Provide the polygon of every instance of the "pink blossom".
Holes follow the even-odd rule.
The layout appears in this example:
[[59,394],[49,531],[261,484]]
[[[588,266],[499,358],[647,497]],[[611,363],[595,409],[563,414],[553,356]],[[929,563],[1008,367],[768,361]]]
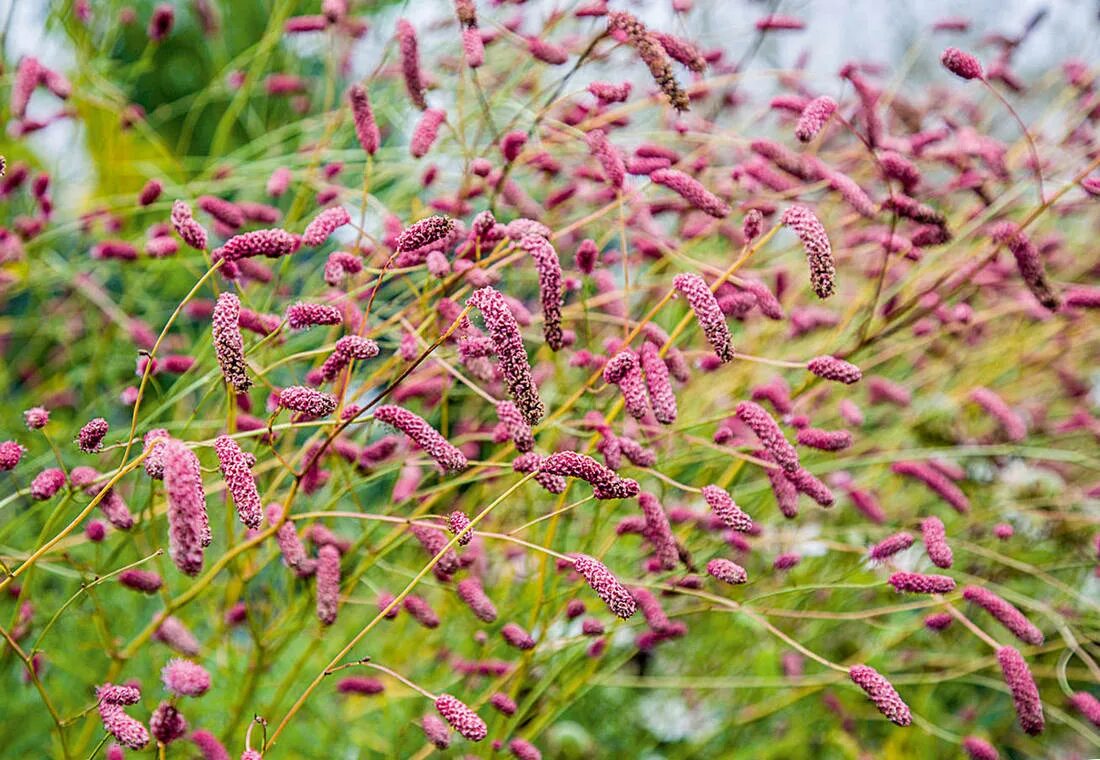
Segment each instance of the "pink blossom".
[[831,246],[825,229],[812,210],[805,206],[793,205],[784,212],[781,218],[781,223],[792,228],[801,241],[806,252],[810,272],[811,284],[818,297],[824,299],[835,293],[835,266],[833,260]]
[[1026,662],[1017,649],[1005,645],[996,651],[1004,679],[1012,694],[1019,724],[1027,734],[1036,735],[1044,730],[1044,718],[1041,699],[1034,679]]
[[324,417],[334,412],[338,404],[337,398],[331,394],[320,392],[304,386],[289,386],[279,391],[279,405],[284,408],[300,412],[314,418]]
[[446,112],[441,109],[432,108],[424,111],[414,130],[410,142],[410,153],[415,158],[421,158],[429,152],[437,137],[439,128],[446,119]]
[[924,519],[921,523],[922,536],[929,559],[939,568],[950,568],[953,562],[953,554],[947,542],[944,524],[939,518],[933,516]]
[[321,211],[307,226],[302,235],[302,244],[312,247],[321,246],[333,232],[340,227],[350,223],[350,215],[343,206],[334,206]]
[[903,592],[927,594],[942,594],[949,593],[955,589],[955,582],[952,578],[941,575],[912,573],[908,572],[897,572],[891,575],[889,582],[898,592]]
[[827,96],[821,96],[809,102],[802,111],[795,130],[795,134],[798,140],[805,143],[810,142],[822,129],[838,107],[836,101]]
[[543,416],[544,408],[532,378],[528,359],[516,320],[501,294],[490,286],[474,292],[466,303],[482,312],[486,326],[495,345],[500,367],[512,397],[528,424],[536,424]]
[[1043,634],[1020,610],[1004,599],[986,588],[971,585],[963,588],[963,598],[982,607],[1019,639],[1024,642],[1036,646],[1043,644],[1045,639]]
[[623,619],[629,618],[635,613],[637,606],[634,598],[602,562],[590,556],[578,553],[574,558],[574,566],[577,572],[585,579],[588,584],[606,604],[611,612]]
[[194,453],[181,442],[170,438],[163,444],[164,472],[164,481],[168,502],[168,519],[171,557],[178,568],[187,575],[195,576],[202,570],[204,549],[211,541],[209,524],[206,509],[206,497],[202,482],[200,463]]
[[214,446],[227,489],[231,494],[241,522],[248,528],[258,529],[262,519],[261,501],[251,467],[255,461],[255,457],[243,451],[235,440],[226,435],[221,435],[215,439]]
[[481,741],[487,736],[487,727],[482,719],[466,705],[453,696],[443,693],[435,701],[436,709],[452,728],[466,738],[472,741]]
[[423,110],[427,108],[421,76],[416,32],[412,25],[405,19],[400,19],[397,23],[397,37],[402,68],[406,88],[412,102],[418,109]]
[[676,169],[667,168],[655,170],[649,176],[654,183],[665,186],[677,193],[696,208],[713,217],[722,219],[730,215],[731,210],[728,204],[710,192],[700,183],[692,177]]
[[319,550],[316,574],[316,610],[318,618],[323,625],[332,625],[336,620],[339,601],[340,579],[340,551],[334,546],[330,544],[324,544]]
[[173,658],[163,669],[161,675],[162,680],[167,690],[172,693],[179,696],[200,697],[208,691],[211,685],[211,679],[209,673],[201,666],[191,661],[179,658]]
[[410,438],[446,471],[458,471],[467,468],[467,459],[457,448],[452,445],[434,428],[421,417],[403,408],[392,405],[378,406],[374,413],[374,419],[379,422],[390,425]]
[[735,355],[725,318],[714,295],[701,276],[691,273],[683,273],[674,277],[673,287],[686,298],[700,326],[719,359],[724,363],[732,360]]
[[247,373],[247,366],[244,356],[243,340],[240,331],[240,319],[241,309],[238,297],[232,293],[226,292],[219,295],[212,317],[212,334],[216,357],[225,379],[238,392],[247,391],[253,383]]
[[912,721],[910,710],[891,684],[873,668],[865,665],[854,665],[849,670],[850,679],[864,690],[882,714],[899,726],[909,726]]

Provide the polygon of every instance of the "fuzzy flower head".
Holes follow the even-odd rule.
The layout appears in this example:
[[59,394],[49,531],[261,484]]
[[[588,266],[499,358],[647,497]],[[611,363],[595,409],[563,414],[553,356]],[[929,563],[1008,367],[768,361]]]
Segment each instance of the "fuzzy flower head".
[[713,293],[701,276],[691,273],[683,273],[674,277],[673,286],[678,292],[685,297],[707,339],[719,359],[724,363],[733,360],[734,352],[728,327],[725,321],[725,317]]
[[528,358],[516,319],[501,293],[491,287],[485,287],[473,292],[467,303],[480,311],[495,347],[500,367],[512,398],[529,425],[536,424],[544,415],[544,407],[534,383]]
[[212,334],[216,357],[226,381],[238,392],[247,391],[253,383],[247,373],[247,365],[245,361],[243,340],[240,330],[240,318],[241,310],[239,298],[231,292],[225,292],[219,296],[212,315]]
[[911,724],[912,720],[910,710],[891,684],[880,674],[875,669],[865,665],[854,665],[849,670],[850,679],[863,690],[883,715],[896,724],[903,727]]
[[199,222],[194,219],[191,208],[181,200],[175,200],[171,214],[171,222],[178,235],[192,248],[196,250],[206,250],[208,243],[207,232]]
[[941,62],[949,71],[966,80],[983,78],[983,70],[981,64],[976,57],[957,48],[948,47],[941,56]]
[[352,109],[353,119],[356,135],[361,146],[369,155],[374,155],[379,148],[381,138],[366,89],[362,85],[356,84],[350,87],[348,91],[348,99]]
[[543,460],[540,466],[541,472],[563,477],[580,478],[593,486],[593,495],[598,499],[617,499],[632,498],[639,493],[638,481],[621,478],[608,468],[586,455],[570,451],[561,451],[553,454]]
[[94,418],[82,427],[77,436],[76,441],[79,449],[86,453],[93,453],[97,452],[101,449],[103,440],[109,430],[109,423],[103,418]]
[[862,377],[862,371],[855,365],[830,355],[823,355],[810,360],[807,364],[807,369],[813,374],[824,379],[845,384],[852,384],[858,382]]
[[215,439],[214,447],[227,488],[233,498],[240,520],[246,527],[254,529],[259,528],[262,518],[261,501],[251,467],[256,459],[250,454],[246,454],[234,440],[225,434]]
[[1005,682],[1012,694],[1019,724],[1027,734],[1036,735],[1043,731],[1045,723],[1041,700],[1036,683],[1026,662],[1018,650],[1012,647],[1006,646],[997,650],[997,657]]
[[715,485],[703,486],[702,492],[705,500],[715,515],[728,527],[738,531],[745,532],[752,529],[752,519],[739,508],[725,490]]
[[172,439],[164,443],[164,481],[168,502],[168,520],[171,557],[178,568],[187,575],[196,576],[202,569],[205,548],[211,541],[209,524],[206,509],[206,498],[202,483],[201,466],[195,454],[180,441]]
[[302,413],[313,418],[324,417],[334,412],[339,402],[334,395],[317,391],[304,386],[289,386],[279,391],[279,405],[284,408]]
[[466,738],[474,742],[483,740],[487,734],[487,726],[479,716],[465,704],[456,698],[448,694],[441,694],[435,701],[436,709],[452,728]]
[[574,568],[605,603],[611,612],[623,619],[628,619],[634,614],[637,608],[635,599],[603,563],[593,557],[578,553],[574,558]]
[[804,143],[810,142],[823,128],[838,107],[836,101],[827,96],[821,96],[809,102],[802,111],[795,130],[795,134],[798,140]]
[[717,579],[729,584],[741,584],[747,582],[747,573],[744,568],[729,560],[722,558],[715,558],[708,562],[706,568],[708,574]]
[[374,420],[389,425],[403,433],[419,446],[430,457],[435,460],[444,471],[459,471],[465,469],[468,463],[464,454],[450,443],[432,426],[416,414],[401,407],[393,405],[378,406],[374,413]]
[[942,594],[949,593],[955,589],[955,581],[951,577],[940,575],[933,575],[905,572],[897,572],[890,576],[889,583],[899,592],[926,594]]
[[201,666],[191,661],[180,658],[174,658],[162,669],[161,677],[166,689],[177,696],[200,697],[208,691],[211,685],[211,679],[209,673]]
[[715,218],[722,219],[730,215],[731,209],[728,204],[705,188],[699,181],[679,170],[668,168],[662,168],[651,172],[649,176],[652,182],[666,187],[675,192],[694,207]]
[[539,281],[540,302],[542,307],[544,320],[544,337],[548,346],[555,351],[559,350],[564,346],[561,322],[561,311],[563,298],[562,273],[559,257],[556,251],[546,238],[538,234],[527,234],[520,239],[520,247],[530,255],[535,263]]
[[45,427],[49,420],[49,412],[43,407],[34,407],[24,412],[24,421],[28,429],[35,430]]
[[307,226],[302,235],[302,244],[312,247],[317,247],[323,244],[334,230],[351,222],[350,216],[345,208],[341,206],[336,206],[321,211]]
[[762,406],[751,401],[742,401],[737,406],[735,412],[737,419],[751,429],[777,464],[789,473],[799,469],[799,458],[797,452],[785,437],[775,420]]
[[831,245],[824,227],[813,212],[807,206],[793,205],[784,212],[781,218],[781,223],[791,228],[799,238],[804,247],[809,265],[811,284],[818,297],[825,300],[835,292],[835,265],[833,261]]

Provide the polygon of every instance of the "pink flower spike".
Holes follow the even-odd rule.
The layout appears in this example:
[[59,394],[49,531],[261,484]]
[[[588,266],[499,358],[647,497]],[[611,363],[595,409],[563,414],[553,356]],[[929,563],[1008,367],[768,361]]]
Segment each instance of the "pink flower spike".
[[389,425],[403,433],[413,441],[445,471],[461,471],[469,465],[464,454],[450,443],[434,428],[421,417],[401,407],[392,405],[378,406],[374,413],[374,420]]
[[807,363],[807,370],[813,374],[827,380],[848,384],[857,383],[862,377],[862,371],[856,366],[833,356],[823,355],[814,358]]
[[371,155],[376,153],[380,145],[380,133],[374,117],[366,88],[356,83],[348,89],[348,97],[352,110],[354,126],[357,138],[364,151]]
[[678,194],[696,208],[713,217],[721,219],[730,215],[731,209],[727,203],[710,192],[697,180],[681,171],[669,168],[654,170],[649,176],[652,182],[669,188]]
[[874,545],[869,552],[870,559],[877,562],[880,562],[898,553],[907,549],[913,545],[914,539],[912,535],[904,532],[900,532],[892,535]]
[[1007,601],[991,591],[982,587],[970,585],[963,588],[963,598],[983,608],[1021,641],[1034,646],[1043,645],[1045,638],[1043,633],[1018,609]]
[[1012,694],[1019,724],[1027,734],[1036,735],[1044,730],[1044,718],[1041,699],[1034,679],[1026,662],[1017,649],[1005,645],[997,650],[997,656],[1005,682]]
[[243,340],[240,330],[240,318],[241,310],[239,298],[231,292],[225,292],[219,296],[212,315],[212,334],[216,357],[225,379],[237,392],[247,391],[253,383],[247,373],[247,365],[245,361]]
[[764,447],[779,465],[787,472],[793,472],[799,469],[799,458],[796,450],[786,439],[778,425],[772,417],[764,408],[752,401],[742,401],[737,405],[735,413],[738,419],[752,430]]
[[823,128],[838,107],[836,101],[827,96],[821,96],[809,102],[802,111],[795,130],[796,138],[804,143],[810,142]]
[[580,478],[592,485],[594,497],[598,499],[618,499],[631,498],[639,494],[639,486],[636,480],[619,478],[613,471],[586,455],[570,451],[561,451],[553,454],[543,460],[539,468],[542,473],[564,477]]
[[791,228],[799,238],[805,250],[809,266],[811,283],[815,292],[819,298],[826,299],[835,292],[835,265],[833,261],[831,245],[824,227],[812,210],[805,206],[793,205],[784,212],[780,223]]
[[574,558],[574,566],[577,572],[585,579],[588,584],[606,604],[611,612],[623,619],[628,619],[635,613],[637,606],[634,598],[602,562],[592,557],[582,554],[577,554]]
[[709,485],[702,488],[702,493],[707,503],[715,515],[728,527],[741,532],[752,530],[752,519],[739,508],[725,490],[715,485]]
[[686,298],[700,326],[719,359],[724,363],[731,361],[735,356],[728,327],[723,314],[716,298],[701,276],[691,273],[681,273],[674,278],[673,287]]
[[300,412],[314,418],[324,417],[334,412],[338,404],[338,400],[334,395],[320,392],[304,386],[289,386],[279,391],[278,397],[280,406],[287,409]]
[[654,342],[646,340],[640,348],[638,354],[649,397],[649,402],[655,417],[662,424],[669,425],[675,422],[678,410],[675,396],[669,378],[669,369],[659,354],[659,348]]
[[929,559],[939,568],[950,568],[953,562],[953,554],[946,541],[946,534],[944,524],[939,518],[933,516],[924,519],[921,523],[922,536]]
[[304,330],[314,326],[321,326],[338,325],[342,323],[343,318],[341,310],[334,306],[324,304],[297,302],[287,308],[286,317],[289,327],[294,330]]
[[950,47],[945,49],[941,57],[941,62],[949,71],[966,80],[983,78],[982,66],[976,57],[957,48]]
[[515,317],[501,294],[490,286],[473,292],[466,303],[480,311],[495,346],[500,368],[512,397],[528,424],[536,424],[544,415],[544,408],[533,381],[528,358]]
[[891,684],[880,674],[874,669],[865,665],[854,665],[849,670],[850,679],[864,691],[882,714],[899,726],[909,726],[912,721],[910,710]]
[[421,76],[416,32],[412,25],[405,19],[400,19],[397,24],[396,33],[405,85],[410,98],[415,106],[422,111],[427,108]]
[[452,728],[466,738],[474,742],[483,740],[487,734],[487,727],[483,720],[472,710],[468,706],[449,694],[441,694],[435,701],[436,709]]
[[331,544],[325,544],[319,549],[316,576],[316,608],[317,616],[323,625],[331,625],[336,621],[339,601],[340,579],[340,550]]
[[335,229],[350,223],[351,219],[346,209],[341,206],[334,206],[319,213],[307,226],[302,236],[302,244],[312,247],[320,247]]
[[540,298],[544,321],[544,337],[548,346],[554,351],[560,350],[564,344],[561,323],[561,311],[563,299],[562,274],[559,257],[556,251],[546,238],[538,234],[527,234],[522,237],[519,244],[533,259],[538,273]]
[[178,568],[187,575],[196,576],[203,567],[204,550],[211,542],[210,529],[206,508],[206,497],[202,483],[200,463],[194,453],[181,442],[174,439],[170,439],[163,444],[164,472],[164,483],[168,501],[168,520],[171,557]]
[[262,519],[261,501],[251,467],[255,460],[253,456],[244,452],[235,440],[226,435],[215,438],[214,447],[227,488],[231,495],[241,521],[247,528],[258,529]]
[[896,572],[889,579],[889,583],[899,592],[927,594],[942,594],[949,593],[955,589],[955,581],[951,577],[940,575],[932,575],[904,572]]
[[79,449],[86,453],[97,453],[102,447],[102,443],[109,430],[109,423],[103,418],[94,418],[83,426],[79,432],[76,441]]
[[446,119],[446,112],[441,109],[432,108],[424,111],[414,130],[410,142],[410,153],[415,158],[420,158],[426,155],[431,149],[437,138],[439,128]]
[[719,580],[732,585],[742,584],[747,582],[747,574],[744,568],[729,560],[721,558],[716,558],[709,561],[706,567],[708,574]]
[[211,679],[209,673],[201,666],[191,661],[179,658],[174,658],[163,669],[161,675],[163,683],[168,691],[178,696],[199,697],[208,691],[211,685]]

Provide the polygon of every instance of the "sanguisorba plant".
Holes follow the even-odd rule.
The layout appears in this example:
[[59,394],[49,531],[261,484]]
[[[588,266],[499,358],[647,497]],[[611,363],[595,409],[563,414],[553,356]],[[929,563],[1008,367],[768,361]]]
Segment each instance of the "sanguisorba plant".
[[[353,0],[137,4],[75,0],[54,8],[52,34],[67,41],[78,63],[66,69],[30,54],[4,64],[8,134],[0,193],[0,344],[6,401],[0,423],[0,623],[5,757],[423,757],[436,751],[518,757],[1089,756],[1100,743],[1097,459],[1100,262],[1096,251],[1099,94],[1089,62],[1072,58],[1034,83],[1014,72],[1015,51],[1044,27],[988,35],[972,55],[963,18],[931,24],[897,74],[857,60],[830,76],[752,66],[752,52],[805,26],[791,15],[759,18],[741,50],[701,47],[706,18],[741,24],[724,3],[527,3],[414,3],[388,10]],[[68,128],[103,176],[61,188],[69,157],[42,154],[37,137]],[[155,88],[158,70],[195,78],[169,98]]]

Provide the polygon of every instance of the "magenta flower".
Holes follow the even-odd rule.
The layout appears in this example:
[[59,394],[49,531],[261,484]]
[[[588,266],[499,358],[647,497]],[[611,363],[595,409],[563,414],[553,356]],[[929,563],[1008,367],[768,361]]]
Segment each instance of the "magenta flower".
[[289,386],[279,391],[278,402],[281,407],[302,413],[313,418],[325,417],[335,411],[338,404],[337,398],[331,394],[320,392],[304,386]]
[[296,252],[302,243],[302,238],[279,228],[270,228],[243,233],[229,238],[224,245],[216,249],[213,254],[214,259],[225,259],[228,263],[258,256],[276,258]]
[[660,357],[658,345],[646,339],[640,348],[638,354],[649,397],[649,403],[658,422],[668,425],[676,421],[677,414],[677,403],[669,378],[669,370],[664,360]]
[[394,250],[400,253],[407,253],[423,249],[449,239],[455,229],[455,223],[453,219],[442,215],[433,215],[420,220],[403,230],[397,238]]
[[1017,225],[1006,220],[993,226],[990,230],[990,236],[994,241],[1007,247],[1015,258],[1018,270],[1025,284],[1040,304],[1052,311],[1058,308],[1062,299],[1054,290],[1047,279],[1041,256],[1037,247]]
[[752,430],[764,447],[779,465],[788,473],[799,469],[799,458],[796,450],[787,440],[776,422],[764,408],[752,401],[742,401],[737,406],[735,412],[737,418]]
[[880,674],[875,669],[865,665],[854,665],[849,670],[850,679],[864,691],[882,714],[899,726],[909,726],[912,721],[910,710],[891,684]]
[[15,468],[21,459],[25,450],[19,443],[10,440],[0,443],[0,471],[9,471]]
[[793,205],[784,212],[780,223],[791,228],[799,238],[804,247],[809,265],[811,284],[818,297],[824,299],[835,293],[835,269],[830,242],[824,227],[813,212],[807,206]]
[[198,250],[205,250],[208,244],[207,233],[200,223],[194,219],[190,207],[181,200],[175,200],[171,214],[171,222],[178,235],[192,248]]
[[194,636],[179,619],[173,616],[168,616],[162,621],[153,635],[153,639],[164,643],[175,651],[187,656],[197,656],[200,651],[200,644]]
[[65,485],[66,479],[65,472],[58,468],[47,468],[38,474],[33,480],[30,487],[30,494],[33,499],[43,501],[50,499]]
[[949,593],[955,589],[955,579],[942,575],[913,573],[909,572],[895,572],[889,579],[889,583],[899,592],[930,594],[940,594]]
[[447,749],[450,744],[450,731],[446,723],[436,716],[429,713],[423,716],[421,720],[421,726],[426,738],[438,749]]
[[963,749],[971,760],[1000,760],[1000,756],[996,749],[989,743],[975,736],[968,736],[963,739],[962,744]]
[[313,326],[337,325],[342,323],[343,319],[341,310],[334,306],[324,304],[297,302],[287,308],[286,315],[287,322],[291,329],[298,330],[308,329]]
[[403,74],[406,88],[410,98],[415,106],[422,111],[427,108],[421,76],[416,32],[412,25],[405,19],[399,19],[396,31]]
[[513,470],[525,474],[536,472],[534,479],[537,483],[550,493],[559,494],[564,492],[568,485],[565,477],[540,470],[546,458],[534,452],[528,452],[517,457],[512,462]]
[[416,621],[425,627],[431,629],[437,628],[440,622],[438,616],[426,601],[422,598],[418,596],[410,594],[404,598],[402,605]]
[[1043,633],[1018,609],[1010,603],[988,589],[971,585],[963,588],[963,598],[982,607],[1019,639],[1024,642],[1036,646],[1043,644],[1045,639]]
[[635,613],[637,606],[634,598],[602,562],[590,556],[577,553],[574,557],[574,568],[605,603],[611,612],[623,619],[628,619]]
[[441,556],[433,569],[440,580],[448,580],[460,567],[458,556],[453,549],[448,547],[449,541],[441,530],[414,523],[409,526],[410,532],[415,536],[427,555],[430,557]]
[[729,584],[735,585],[747,582],[747,573],[744,568],[729,560],[722,558],[716,558],[711,560],[707,563],[706,570],[712,577]]
[[1017,649],[1005,645],[997,650],[997,656],[1005,682],[1012,694],[1019,724],[1027,734],[1036,735],[1044,730],[1044,718],[1041,699],[1034,679],[1026,662]]
[[543,416],[544,408],[533,381],[528,358],[520,333],[518,323],[501,294],[491,287],[485,287],[473,292],[467,303],[480,311],[495,346],[499,364],[510,393],[528,424],[536,424]]
[[166,689],[171,693],[178,696],[199,697],[205,694],[211,686],[211,679],[209,673],[201,666],[191,661],[180,658],[174,658],[162,669],[161,677]]
[[990,389],[983,387],[978,387],[970,392],[969,398],[980,406],[999,423],[1005,435],[1009,441],[1016,442],[1022,441],[1027,435],[1027,426],[1024,420],[998,395]]
[[694,207],[713,217],[721,219],[730,215],[731,209],[727,203],[710,192],[697,180],[681,171],[669,168],[654,170],[649,176],[654,183],[667,187],[678,194]]
[[536,643],[532,637],[521,627],[515,623],[506,623],[501,630],[501,634],[507,644],[515,648],[522,650],[528,650],[534,648]]
[[608,182],[615,188],[620,188],[624,185],[626,171],[622,155],[618,149],[610,143],[605,132],[600,129],[595,129],[584,135],[590,152],[601,164]]
[[668,55],[657,37],[653,34],[632,14],[625,12],[613,12],[608,15],[608,32],[622,34],[648,68],[654,81],[675,109],[680,112],[688,111],[690,103],[687,93],[681,88],[673,73]]
[[544,337],[548,346],[554,351],[560,350],[564,344],[561,323],[561,312],[563,297],[561,265],[557,252],[545,237],[535,234],[526,234],[519,241],[520,247],[534,259],[539,281],[540,302],[543,310],[544,326]]
[[140,699],[140,693],[136,688],[114,685],[107,683],[97,688],[98,710],[105,730],[114,737],[118,743],[130,749],[141,750],[149,741],[149,733],[142,724],[124,712],[124,706],[134,704]]
[[408,436],[414,442],[445,471],[457,471],[465,469],[468,464],[465,456],[426,421],[414,413],[395,405],[378,406],[374,413],[374,420],[389,425]]
[[802,111],[795,130],[795,135],[800,142],[809,143],[823,128],[838,107],[835,100],[827,96],[821,96],[809,102]]
[[232,293],[226,292],[219,296],[212,315],[212,333],[216,357],[225,379],[238,392],[247,391],[253,383],[247,373],[247,366],[244,356],[243,339],[240,332],[240,303],[238,297]]
[[385,688],[383,683],[377,679],[369,677],[356,676],[352,676],[341,679],[337,685],[337,691],[344,694],[373,695],[384,693]]
[[725,317],[714,295],[701,276],[691,273],[682,273],[675,277],[673,283],[675,289],[686,298],[700,326],[719,359],[724,363],[734,359],[734,351]]
[[130,568],[120,573],[118,577],[119,582],[125,587],[148,594],[154,593],[162,587],[163,581],[160,575],[155,572],[143,570],[135,568]]
[[627,411],[636,419],[644,419],[648,412],[646,392],[642,374],[639,366],[638,357],[632,350],[626,349],[618,353],[605,364],[602,376],[605,383],[618,385],[623,397]]
[[1073,694],[1068,700],[1071,707],[1072,707],[1095,726],[1100,727],[1100,700],[1087,692],[1081,691]]
[[831,507],[835,502],[835,497],[826,484],[804,468],[799,467],[792,471],[781,470],[782,474],[795,488],[799,492],[807,495],[821,506],[827,508]]
[[520,411],[512,401],[501,401],[496,406],[496,411],[499,421],[499,433],[494,435],[494,439],[499,441],[512,440],[519,452],[524,453],[532,451],[534,447],[534,438],[530,427]]
[[510,741],[508,746],[511,753],[517,760],[541,760],[542,756],[539,750],[529,742],[521,738],[515,738]]
[[945,49],[941,57],[941,62],[949,71],[966,80],[983,78],[982,66],[976,57],[957,48],[950,47]]
[[246,527],[254,529],[259,528],[262,518],[261,501],[251,467],[255,461],[255,457],[243,451],[235,440],[226,435],[222,435],[215,438],[214,447],[227,488],[232,497],[241,521]]
[[203,760],[230,760],[229,754],[214,735],[208,731],[204,730],[197,730],[192,733],[189,738],[199,749],[203,756]]
[[563,47],[546,41],[534,36],[529,36],[526,40],[528,52],[536,59],[551,65],[561,65],[567,62],[569,55],[567,50]]
[[163,701],[154,711],[150,718],[149,726],[151,734],[159,742],[166,745],[184,736],[188,728],[187,722],[181,713],[171,704]]
[[637,495],[640,489],[636,480],[620,478],[611,470],[590,457],[576,452],[562,451],[553,454],[543,460],[540,467],[541,472],[564,477],[580,478],[593,486],[593,495],[598,499],[616,499],[631,498]]
[[872,547],[869,553],[870,560],[880,562],[894,555],[911,547],[915,541],[911,534],[904,532],[900,532],[887,537]]
[[601,101],[605,103],[623,102],[628,98],[632,90],[632,85],[628,82],[623,82],[618,84],[601,81],[597,81],[589,84],[586,89],[593,95]]
[[483,720],[472,710],[466,705],[451,695],[443,693],[435,701],[436,709],[452,728],[466,738],[474,742],[483,740],[487,734],[487,727]]
[[380,146],[380,133],[374,117],[366,88],[358,84],[353,84],[348,91],[348,97],[352,110],[354,126],[357,138],[362,148],[370,155],[374,155]]
[[497,610],[484,591],[480,581],[475,578],[468,578],[459,582],[456,587],[457,594],[464,604],[468,606],[478,619],[486,623],[493,623],[497,617]]
[[852,384],[859,381],[862,377],[862,371],[856,366],[833,356],[826,355],[816,357],[807,363],[807,369],[813,374],[828,380],[848,384]]
[[49,412],[43,407],[34,407],[24,412],[24,421],[28,429],[34,430],[44,428],[49,420]]
[[653,546],[656,557],[663,569],[672,570],[677,566],[679,559],[679,551],[666,514],[662,506],[655,496],[647,492],[641,492],[638,496],[639,505],[644,517],[643,537]]
[[961,490],[948,478],[934,468],[922,462],[900,461],[891,465],[891,470],[896,473],[918,479],[961,514],[969,513],[969,500]]
[[479,68],[484,62],[484,42],[480,32],[475,26],[462,29],[461,35],[463,52],[467,66],[473,69]]
[[202,570],[204,549],[211,542],[210,529],[206,509],[206,498],[202,483],[200,462],[192,451],[178,440],[170,439],[163,444],[164,470],[164,481],[168,502],[168,519],[171,557],[178,568],[187,575],[195,576]]
[[326,358],[319,371],[322,380],[331,381],[336,378],[337,374],[354,361],[366,360],[378,356],[379,348],[375,341],[355,335],[341,337],[336,343],[332,354]]
[[316,614],[323,625],[332,625],[336,620],[339,601],[340,579],[340,552],[334,545],[326,544],[319,549],[316,573]]
[[432,108],[424,111],[414,130],[410,140],[410,154],[415,158],[420,158],[428,153],[437,138],[439,128],[446,119],[446,112],[441,109]]
[[953,562],[953,554],[947,542],[944,524],[939,518],[933,516],[924,519],[921,523],[922,536],[929,559],[939,568],[950,568]]
[[728,493],[723,489],[714,485],[703,486],[702,493],[704,498],[714,514],[728,527],[741,532],[749,531],[752,527],[752,519],[738,507]]
[[803,428],[798,431],[796,438],[799,444],[808,447],[825,451],[837,451],[849,448],[852,444],[852,436],[850,432],[842,430],[838,431],[830,431],[814,428]]
[[94,418],[83,426],[78,433],[76,440],[79,449],[86,453],[94,453],[99,451],[102,447],[103,440],[109,431],[109,423],[103,418]]
[[[276,540],[285,564],[295,570],[299,570],[306,565],[307,556],[304,547],[292,522],[288,520],[280,526],[276,532]],[[276,526],[282,518],[282,506],[273,503],[266,506],[266,515],[269,523]]]
[[490,704],[496,709],[503,714],[509,716],[513,715],[518,709],[516,703],[503,692],[495,692],[490,699]]
[[341,206],[334,206],[321,211],[307,226],[302,235],[302,244],[312,247],[317,247],[323,244],[334,230],[351,222],[350,216],[345,208]]

